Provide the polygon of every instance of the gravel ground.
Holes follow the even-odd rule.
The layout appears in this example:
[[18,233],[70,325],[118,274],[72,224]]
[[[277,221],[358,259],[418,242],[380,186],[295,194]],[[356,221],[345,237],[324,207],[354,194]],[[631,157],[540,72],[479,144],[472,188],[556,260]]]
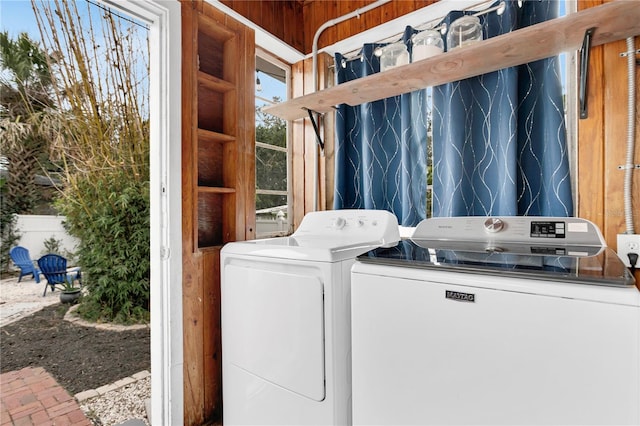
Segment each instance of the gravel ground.
[[116,390],[110,391],[101,396],[88,399],[80,403],[81,408],[87,417],[97,426],[114,426],[132,419],[141,419],[147,426],[151,425],[147,419],[146,404],[151,397],[150,376],[129,385]]

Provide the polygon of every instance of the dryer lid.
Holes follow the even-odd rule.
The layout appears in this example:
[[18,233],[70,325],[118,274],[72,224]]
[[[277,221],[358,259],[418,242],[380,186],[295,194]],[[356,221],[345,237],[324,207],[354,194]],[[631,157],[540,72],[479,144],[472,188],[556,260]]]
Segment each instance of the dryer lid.
[[291,237],[284,237],[229,243],[223,249],[223,253],[228,253],[294,260],[300,260],[330,262],[335,262],[353,258],[374,248],[382,246],[393,246],[400,240],[398,223],[396,217],[389,212],[380,210],[337,210],[307,213],[297,230]]

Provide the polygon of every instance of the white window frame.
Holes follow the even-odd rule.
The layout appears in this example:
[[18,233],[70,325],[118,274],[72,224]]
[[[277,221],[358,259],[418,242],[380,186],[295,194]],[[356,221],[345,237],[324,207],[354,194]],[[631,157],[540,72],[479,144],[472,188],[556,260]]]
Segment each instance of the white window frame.
[[[256,216],[256,238],[266,238],[278,236],[289,235],[292,231],[292,202],[293,198],[292,193],[292,151],[291,144],[292,136],[290,122],[286,121],[286,148],[274,146],[255,140],[256,150],[258,147],[278,151],[285,152],[287,157],[286,159],[287,163],[287,187],[286,191],[263,189],[256,188],[256,194],[264,194],[287,195],[287,227],[283,231],[267,232],[258,232],[258,225]],[[286,93],[286,98],[281,101],[285,101],[289,99],[291,95],[291,66],[283,62],[265,50],[260,48],[256,48],[256,56],[272,64],[285,71]],[[266,102],[272,103],[270,99],[259,98]]]

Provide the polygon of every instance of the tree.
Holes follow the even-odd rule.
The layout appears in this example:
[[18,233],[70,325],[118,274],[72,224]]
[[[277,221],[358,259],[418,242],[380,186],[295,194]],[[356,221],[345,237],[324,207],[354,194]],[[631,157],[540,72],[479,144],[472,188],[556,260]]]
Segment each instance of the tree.
[[[287,159],[286,152],[259,147],[256,150],[256,189],[262,189],[287,191]],[[256,124],[256,141],[272,146],[286,148],[286,122],[282,119],[263,112],[257,107],[256,112],[257,117]],[[256,194],[256,209],[258,210],[276,206],[286,204],[286,196],[266,194]],[[275,103],[279,102],[279,98],[274,98]]]
[[15,214],[31,213],[41,196],[34,177],[43,170],[41,165],[46,163],[50,134],[48,111],[53,108],[52,85],[49,65],[52,61],[40,47],[38,43],[30,39],[26,33],[21,33],[15,41],[9,37],[8,32],[1,32],[0,37],[0,108],[0,153],[6,173],[1,178],[1,195],[0,234],[2,241],[0,248],[0,269],[5,270],[8,265],[8,250],[17,240],[15,229]]
[[60,124],[57,137],[51,144],[51,157],[62,166],[63,185],[57,205],[67,219],[68,231],[79,239],[78,261],[83,273],[83,283],[90,292],[83,300],[77,312],[87,319],[122,322],[148,320],[150,263],[149,240],[150,215],[149,204],[149,126],[147,104],[148,88],[148,32],[144,26],[132,21],[120,19],[106,8],[89,3],[61,0],[32,3],[44,44],[50,52],[60,52],[54,73],[56,102],[59,107],[54,121]]
[[14,213],[30,213],[39,198],[34,176],[41,171],[40,163],[45,159],[48,149],[48,140],[47,129],[43,128],[44,115],[54,104],[52,96],[52,83],[47,56],[37,43],[29,38],[28,34],[22,32],[15,41],[10,39],[6,31],[0,34],[0,97],[2,101],[0,109],[0,134],[1,146],[0,155],[6,158],[8,173],[6,188],[6,203],[4,208]]

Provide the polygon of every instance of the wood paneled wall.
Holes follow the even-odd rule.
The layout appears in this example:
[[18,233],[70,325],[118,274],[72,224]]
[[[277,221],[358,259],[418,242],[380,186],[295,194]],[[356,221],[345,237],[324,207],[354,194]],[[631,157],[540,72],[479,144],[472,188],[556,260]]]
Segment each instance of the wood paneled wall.
[[[589,64],[588,101],[588,118],[578,121],[578,167],[577,178],[578,188],[577,215],[592,221],[599,226],[609,246],[617,250],[617,234],[625,232],[624,202],[623,193],[624,171],[617,168],[626,162],[627,106],[627,75],[626,58],[621,57],[620,53],[626,51],[626,41],[620,41],[592,48]],[[640,233],[640,173],[635,171],[632,189],[634,196],[633,205],[635,233]],[[577,3],[580,10],[599,5],[606,2],[602,0],[586,0]],[[640,109],[636,109],[636,141],[640,141]],[[640,144],[636,142],[635,157],[635,164],[640,164]],[[636,81],[640,81],[640,69],[636,66]],[[639,105],[640,97],[636,89],[636,105]],[[636,271],[636,280],[640,285],[640,272]],[[640,47],[636,37],[636,50]]]
[[270,33],[282,40],[287,44],[302,52],[304,49],[304,41],[303,11],[302,2],[295,0],[275,0],[258,1],[236,0],[221,0],[221,2],[251,21],[255,23]]
[[[325,145],[324,153],[318,153],[318,180],[314,178],[315,169],[314,164],[315,159],[314,150],[318,150],[314,128],[309,119],[292,121],[292,165],[293,229],[297,228],[306,213],[314,210],[314,184],[318,184],[318,199],[317,210],[333,209],[334,146],[334,113],[319,117],[320,123],[321,137]],[[308,59],[292,65],[292,97],[297,97],[313,91],[312,59]],[[325,54],[319,54],[318,59],[319,74],[318,72],[319,89],[323,89],[333,85],[334,78],[333,73],[329,71],[329,65],[333,63],[332,56]]]
[[[270,1],[221,0],[221,2],[258,25],[296,49],[306,54],[311,53],[313,40],[316,30],[324,23],[370,4],[374,0],[314,0],[302,2],[298,0]],[[327,46],[373,27],[434,3],[437,0],[394,0],[364,14],[357,18],[346,21],[328,29],[321,34],[318,43],[319,47]]]

